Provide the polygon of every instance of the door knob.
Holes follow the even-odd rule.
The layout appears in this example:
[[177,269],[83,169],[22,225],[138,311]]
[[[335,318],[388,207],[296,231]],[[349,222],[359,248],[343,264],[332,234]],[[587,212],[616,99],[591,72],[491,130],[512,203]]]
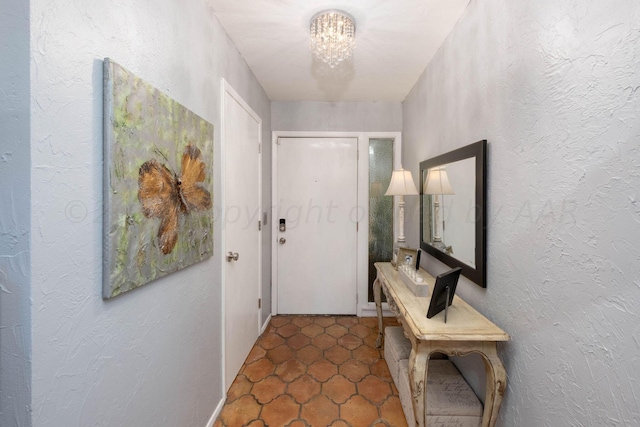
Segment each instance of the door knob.
[[226,256],[227,262],[236,261],[239,259],[239,255],[236,251],[236,253],[229,251],[227,255]]
[[283,237],[282,236],[279,240],[280,245],[281,244],[285,244],[286,243],[286,239]]

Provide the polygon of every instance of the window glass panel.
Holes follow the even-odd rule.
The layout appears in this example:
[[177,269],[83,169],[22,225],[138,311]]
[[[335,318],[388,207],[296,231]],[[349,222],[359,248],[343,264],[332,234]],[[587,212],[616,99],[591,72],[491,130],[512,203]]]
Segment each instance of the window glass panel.
[[369,139],[369,264],[368,301],[373,301],[373,283],[376,277],[374,263],[391,261],[393,246],[393,196],[383,196],[389,186],[393,169],[393,139]]

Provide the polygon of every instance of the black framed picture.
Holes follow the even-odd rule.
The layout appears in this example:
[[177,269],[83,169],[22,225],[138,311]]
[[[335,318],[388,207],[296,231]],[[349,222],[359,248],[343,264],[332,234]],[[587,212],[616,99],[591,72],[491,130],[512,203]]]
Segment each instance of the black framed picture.
[[437,276],[427,314],[427,318],[431,318],[452,304],[458,280],[462,270],[459,266],[450,270]]

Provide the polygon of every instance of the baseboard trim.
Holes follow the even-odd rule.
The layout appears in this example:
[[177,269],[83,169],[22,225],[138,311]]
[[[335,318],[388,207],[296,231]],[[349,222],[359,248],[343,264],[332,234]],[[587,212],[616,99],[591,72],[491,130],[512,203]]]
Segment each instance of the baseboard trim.
[[[361,317],[377,317],[377,312],[376,308],[375,303],[370,302],[360,305],[358,316]],[[388,304],[384,301],[382,304],[383,317],[395,317],[395,314],[388,309]]]
[[205,427],[213,427],[213,426],[221,411],[225,403],[225,398],[221,399],[213,413],[211,417],[207,423]]
[[272,314],[269,314],[269,315],[262,326],[260,332],[260,334],[264,333],[264,332],[266,329],[272,318]]

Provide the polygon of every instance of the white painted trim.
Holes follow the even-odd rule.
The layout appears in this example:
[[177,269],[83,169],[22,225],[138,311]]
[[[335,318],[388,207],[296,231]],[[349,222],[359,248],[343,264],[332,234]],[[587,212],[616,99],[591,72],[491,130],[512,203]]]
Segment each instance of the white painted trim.
[[264,332],[268,326],[272,318],[272,316],[273,315],[269,314],[266,320],[263,324],[260,331],[260,334],[264,333]]
[[[401,165],[402,141],[401,132],[366,132],[362,134],[360,146],[361,153],[366,153],[366,155],[361,155],[358,167],[359,183],[359,192],[366,201],[363,205],[365,214],[362,222],[360,228],[363,231],[359,237],[359,245],[364,249],[360,255],[363,258],[358,260],[358,268],[359,272],[358,279],[358,306],[357,315],[361,317],[370,317],[370,306],[373,305],[373,312],[375,317],[375,304],[368,301],[368,255],[369,205],[368,201],[369,189],[369,140],[386,138],[393,139],[394,143],[393,148],[393,170],[398,169]],[[393,229],[393,238],[395,243],[397,237],[398,229],[395,219],[397,208],[397,197],[394,197],[394,220],[392,225]],[[387,311],[385,316],[394,315]]]
[[222,398],[219,402],[214,411],[208,422],[206,423],[205,427],[213,427],[214,424],[216,420],[221,412],[224,405],[226,401],[226,399]]
[[276,215],[277,211],[275,207],[277,204],[277,187],[276,183],[277,165],[277,144],[279,132],[272,132],[272,163],[271,167],[272,173],[272,193],[270,210],[271,212],[271,229],[272,227],[271,239],[272,243],[271,248],[271,262],[272,266],[271,273],[271,316],[277,315],[277,299],[278,295],[277,290],[277,279],[278,275],[276,253],[277,255],[277,248],[278,224],[279,220]]
[[368,229],[369,219],[369,145],[367,134],[361,134],[358,143],[358,149],[360,154],[357,167],[358,182],[357,185],[358,202],[359,210],[362,209],[363,214],[358,226],[359,231],[357,238],[357,280],[356,284],[357,292],[356,316],[362,316],[362,305],[367,302],[368,298],[367,286],[368,280],[368,261],[369,233]]
[[226,244],[226,240],[224,230],[224,207],[226,202],[225,185],[226,182],[225,177],[226,170],[225,163],[226,156],[225,143],[225,133],[226,129],[225,122],[226,118],[225,109],[225,96],[228,85],[224,78],[221,78],[220,107],[221,114],[220,121],[220,136],[221,140],[220,147],[220,166],[221,170],[220,179],[220,197],[221,215],[220,219],[221,231],[221,250],[219,255],[221,259],[221,339],[220,347],[221,349],[221,364],[220,368],[221,378],[221,390],[222,396],[226,396],[226,384],[225,380],[226,374],[225,370],[226,366],[226,343],[225,345],[226,336],[225,332],[226,328],[226,300],[225,296],[226,272],[226,260],[224,254],[224,249]]
[[[377,312],[375,304],[376,303],[370,302],[361,305],[361,311],[358,317],[377,317]],[[382,302],[383,317],[397,317],[394,313],[390,311],[386,302]]]
[[[221,201],[220,205],[222,209],[221,217],[222,221],[221,240],[221,249],[220,253],[221,261],[221,295],[222,307],[221,311],[222,343],[221,347],[222,351],[222,364],[221,368],[222,372],[222,393],[226,396],[227,387],[225,380],[226,375],[225,368],[226,364],[225,355],[226,312],[225,308],[226,270],[226,242],[224,222],[225,220],[224,215],[226,204],[225,183],[226,185],[226,169],[225,162],[226,158],[225,123],[226,115],[225,102],[227,95],[232,98],[257,122],[258,128],[258,143],[262,146],[262,119],[225,79],[221,78],[221,176]],[[262,212],[262,150],[258,151],[258,201],[259,211]],[[262,272],[262,233],[258,233],[258,272]],[[258,274],[256,298],[261,298],[262,294],[262,275]],[[260,321],[261,317],[261,308],[257,308],[258,312],[257,316],[258,320],[256,327],[258,332],[258,337],[262,333]]]

